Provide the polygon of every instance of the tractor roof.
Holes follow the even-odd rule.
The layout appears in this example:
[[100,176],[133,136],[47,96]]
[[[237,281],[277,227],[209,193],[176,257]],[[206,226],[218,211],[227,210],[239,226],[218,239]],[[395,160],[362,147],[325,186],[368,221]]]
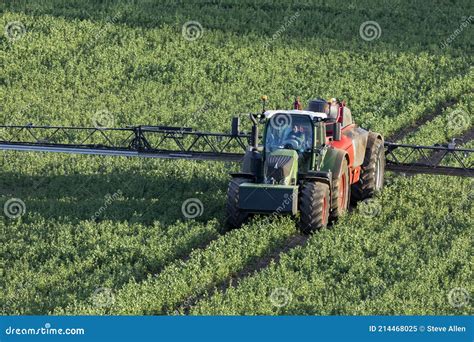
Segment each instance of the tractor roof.
[[266,119],[270,119],[272,117],[277,114],[296,115],[304,115],[308,116],[313,120],[314,118],[318,118],[322,120],[326,120],[327,118],[327,114],[325,113],[316,112],[305,110],[268,110],[264,112],[264,115]]

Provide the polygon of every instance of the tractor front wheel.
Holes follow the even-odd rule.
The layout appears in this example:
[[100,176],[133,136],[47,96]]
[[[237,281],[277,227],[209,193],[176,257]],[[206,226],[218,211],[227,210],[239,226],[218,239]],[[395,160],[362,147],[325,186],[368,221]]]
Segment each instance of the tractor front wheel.
[[235,228],[239,228],[248,218],[248,214],[240,210],[239,205],[239,187],[241,183],[249,182],[249,180],[245,178],[233,178],[230,182],[228,188],[227,195],[227,199],[226,216],[227,214],[226,223],[226,228],[227,230]]
[[301,187],[301,191],[299,200],[300,218],[299,226],[303,233],[307,234],[326,227],[328,223],[330,207],[330,192],[329,187],[327,184],[320,182],[313,182],[309,181],[304,183]]

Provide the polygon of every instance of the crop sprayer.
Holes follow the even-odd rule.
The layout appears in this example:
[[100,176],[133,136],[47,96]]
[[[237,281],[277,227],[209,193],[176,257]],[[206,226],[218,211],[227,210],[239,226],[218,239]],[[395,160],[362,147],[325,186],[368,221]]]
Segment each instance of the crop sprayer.
[[[232,228],[240,227],[250,215],[257,213],[299,214],[299,227],[306,233],[322,228],[348,210],[349,204],[372,197],[383,188],[385,170],[409,174],[430,174],[469,177],[474,177],[474,168],[468,158],[474,150],[460,147],[454,142],[445,145],[425,146],[386,142],[381,134],[365,130],[354,123],[350,109],[339,99],[326,100],[318,99],[309,101],[307,108],[303,109],[300,100],[296,99],[291,110],[266,110],[267,97],[262,97],[263,109],[261,113],[248,115],[253,125],[251,133],[241,132],[239,116],[232,118],[231,133],[216,133],[195,131],[191,128],[162,126],[137,126],[122,128],[44,126],[27,125],[19,126],[0,126],[0,150],[10,150],[34,152],[55,152],[115,156],[174,159],[228,161],[241,163],[240,172],[232,173],[227,194],[227,227]],[[264,125],[263,134],[259,134],[260,125]]]

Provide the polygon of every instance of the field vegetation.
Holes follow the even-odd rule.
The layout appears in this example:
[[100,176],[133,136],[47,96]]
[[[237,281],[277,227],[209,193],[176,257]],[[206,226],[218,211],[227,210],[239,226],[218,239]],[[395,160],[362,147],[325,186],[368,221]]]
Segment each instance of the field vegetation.
[[[346,314],[472,314],[474,213],[473,209],[474,185],[471,178],[387,175],[385,190],[372,201],[361,203],[330,228],[308,237],[300,235],[291,217],[256,217],[241,229],[223,233],[228,172],[237,170],[237,165],[226,163],[150,160],[1,151],[0,205],[15,197],[25,202],[24,212],[17,219],[0,214],[0,305],[2,314]],[[289,108],[296,94],[305,102],[313,97],[339,97],[346,100],[358,124],[384,134],[389,140],[423,144],[445,143],[472,130],[474,106],[473,2],[467,0],[448,2],[263,0],[183,1],[114,1],[8,0],[0,3],[0,22],[5,31],[0,37],[0,124],[21,124],[89,126],[168,125],[188,126],[199,130],[229,132],[231,116],[260,111],[259,96],[268,94],[271,108]],[[198,215],[191,219],[183,215],[182,204],[190,198],[202,203]],[[361,25],[371,20],[377,23],[375,38],[361,33]],[[189,33],[184,25],[197,20],[203,29]]]

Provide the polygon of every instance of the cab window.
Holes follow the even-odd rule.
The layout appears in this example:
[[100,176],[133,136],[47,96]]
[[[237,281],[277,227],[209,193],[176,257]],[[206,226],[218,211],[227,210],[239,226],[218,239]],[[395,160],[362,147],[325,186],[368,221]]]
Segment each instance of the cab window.
[[265,141],[266,152],[269,153],[277,149],[292,149],[301,153],[307,151],[313,147],[313,132],[311,120],[308,116],[300,115],[290,115],[283,113],[276,113],[267,123]]

